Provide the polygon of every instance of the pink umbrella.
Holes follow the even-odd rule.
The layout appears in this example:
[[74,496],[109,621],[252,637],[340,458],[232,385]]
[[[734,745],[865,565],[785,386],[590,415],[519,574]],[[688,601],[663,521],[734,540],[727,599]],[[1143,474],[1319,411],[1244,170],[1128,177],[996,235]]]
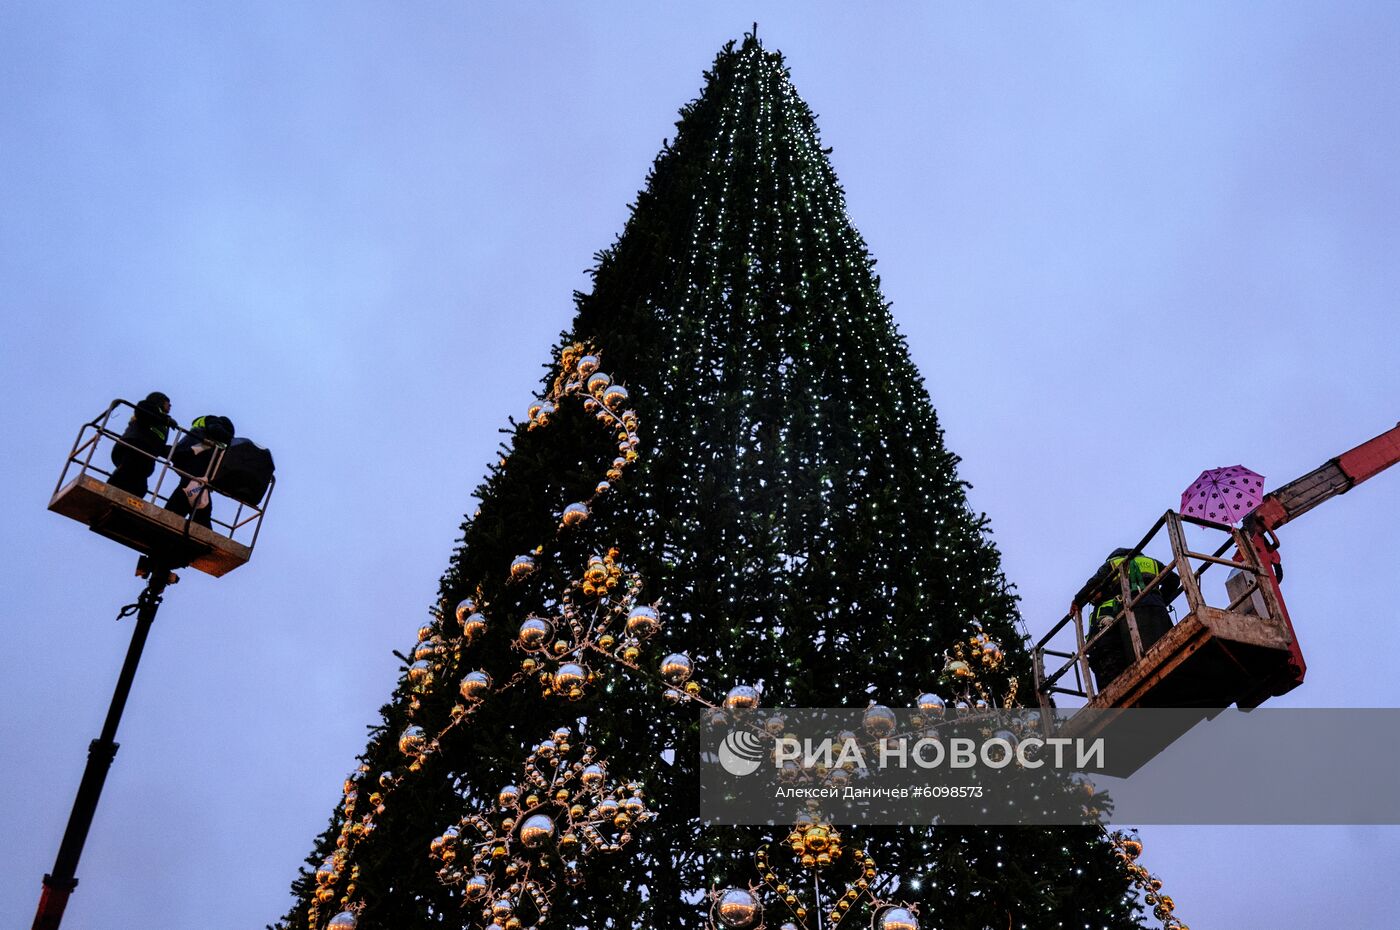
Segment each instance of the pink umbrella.
[[1205,470],[1183,494],[1181,500],[1181,513],[1225,525],[1236,523],[1259,505],[1263,497],[1263,483],[1264,477],[1240,465]]

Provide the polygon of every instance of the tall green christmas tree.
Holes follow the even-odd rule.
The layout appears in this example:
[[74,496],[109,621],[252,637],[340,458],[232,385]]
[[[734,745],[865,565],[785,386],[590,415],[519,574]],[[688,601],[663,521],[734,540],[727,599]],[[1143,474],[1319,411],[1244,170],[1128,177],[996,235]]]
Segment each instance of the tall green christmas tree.
[[[769,707],[908,706],[921,693],[957,697],[940,677],[946,652],[975,633],[1003,644],[1005,682],[1029,669],[1012,594],[984,518],[971,511],[931,402],[894,323],[807,106],[796,94],[782,59],[750,36],[724,47],[655,163],[622,234],[598,261],[534,406],[484,483],[440,589],[440,606],[404,659],[404,674],[300,880],[286,928],[529,927],[706,927],[712,887],[748,884],[760,844],[785,840],[788,830],[702,828],[696,819],[696,705],[746,699],[752,687]],[[924,929],[1137,927],[1129,868],[1099,830],[890,827],[847,830],[830,876],[868,884],[877,871],[887,895],[915,904]],[[817,906],[779,882],[788,917],[769,909],[766,922],[816,926]],[[751,919],[740,906],[726,927]]]

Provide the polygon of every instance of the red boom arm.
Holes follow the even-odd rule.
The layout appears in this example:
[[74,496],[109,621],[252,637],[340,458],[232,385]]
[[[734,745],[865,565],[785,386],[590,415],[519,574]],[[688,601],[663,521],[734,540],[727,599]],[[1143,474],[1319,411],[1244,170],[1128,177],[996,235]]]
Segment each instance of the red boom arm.
[[1267,581],[1272,587],[1293,641],[1290,647],[1291,657],[1287,674],[1262,688],[1258,694],[1238,702],[1241,707],[1255,707],[1270,695],[1282,694],[1302,683],[1307,669],[1278,584],[1281,574],[1278,541],[1273,531],[1318,505],[1348,490],[1400,461],[1400,423],[1394,428],[1344,453],[1311,472],[1271,492],[1244,521],[1244,529],[1261,561],[1269,570],[1266,574]]

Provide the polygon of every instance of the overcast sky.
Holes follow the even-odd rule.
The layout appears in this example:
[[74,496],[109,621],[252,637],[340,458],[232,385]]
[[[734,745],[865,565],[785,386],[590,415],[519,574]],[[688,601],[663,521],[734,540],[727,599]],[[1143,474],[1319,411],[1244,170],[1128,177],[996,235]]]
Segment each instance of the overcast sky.
[[[75,432],[113,397],[165,390],[180,421],[221,412],[278,456],[279,488],[253,562],[220,581],[189,571],[167,597],[135,686],[66,927],[249,928],[274,919],[396,674],[393,650],[412,642],[507,415],[523,413],[594,252],[612,241],[655,153],[719,47],[760,20],[760,38],[787,54],[797,88],[814,109],[850,202],[979,508],[990,515],[1032,632],[1047,628],[1106,549],[1138,537],[1204,467],[1242,463],[1282,483],[1400,419],[1395,305],[1400,273],[1400,10],[1390,4],[474,3],[16,3],[0,7],[1,470],[7,490],[0,542],[7,647],[0,659],[0,925],[28,925],[131,632],[111,618],[139,592],[128,551],[44,510]],[[1145,857],[1195,928],[1388,927],[1400,887],[1400,828],[1147,828]],[[1311,667],[1308,682],[1278,704],[1394,707],[1400,699],[1400,635],[1393,585],[1400,548],[1400,468],[1285,528],[1286,595]]]

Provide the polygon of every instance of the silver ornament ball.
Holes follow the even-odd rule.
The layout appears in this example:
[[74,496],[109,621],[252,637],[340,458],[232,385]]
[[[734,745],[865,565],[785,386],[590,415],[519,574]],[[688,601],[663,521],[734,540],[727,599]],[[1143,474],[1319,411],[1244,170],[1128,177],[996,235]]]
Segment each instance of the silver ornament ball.
[[762,915],[762,909],[758,900],[750,891],[740,888],[730,888],[722,892],[717,901],[715,910],[720,924],[732,930],[745,930],[758,924]]
[[892,906],[881,911],[876,922],[877,930],[919,930],[919,923],[914,914],[907,908],[900,906]]
[[682,684],[690,678],[693,672],[693,663],[689,656],[683,653],[675,653],[666,656],[661,662],[660,671],[664,679],[671,684]]
[[750,709],[759,705],[759,696],[757,690],[749,685],[739,685],[729,690],[724,700],[724,707],[731,709]]
[[867,732],[876,738],[882,738],[888,736],[894,732],[897,726],[897,719],[895,714],[890,708],[883,705],[874,704],[867,709],[863,717],[863,725]]
[[470,701],[480,701],[485,698],[491,687],[491,677],[485,670],[477,670],[469,673],[463,678],[460,684],[459,691],[462,697]]
[[483,634],[487,628],[487,619],[480,613],[474,612],[469,614],[462,624],[464,632],[469,639],[477,637]]
[[521,645],[533,649],[542,645],[549,639],[553,632],[553,625],[547,620],[537,617],[531,617],[522,623],[518,632],[518,639]]
[[326,857],[316,871],[315,877],[317,882],[323,884],[330,882],[335,876],[337,869],[337,863],[333,857]]
[[604,405],[610,408],[617,408],[627,404],[630,396],[627,390],[620,385],[612,384],[603,393],[601,398]]
[[520,828],[520,838],[523,845],[531,849],[538,849],[551,841],[555,833],[555,825],[552,818],[544,814],[534,814],[527,818]]
[[415,725],[405,729],[399,739],[399,750],[406,755],[413,755],[418,753],[426,746],[427,740],[424,730],[420,727]]
[[919,696],[916,703],[919,710],[936,719],[942,718],[947,710],[944,700],[940,696],[930,693],[926,693]]
[[556,690],[567,691],[573,687],[582,686],[586,679],[587,672],[579,663],[568,662],[561,665],[553,675],[553,683]]
[[626,622],[627,632],[640,636],[648,636],[655,632],[660,624],[660,617],[658,612],[652,607],[645,605],[637,605],[630,610]]
[[409,680],[414,684],[425,685],[431,681],[432,677],[432,664],[424,658],[414,662],[409,666],[408,673]]

